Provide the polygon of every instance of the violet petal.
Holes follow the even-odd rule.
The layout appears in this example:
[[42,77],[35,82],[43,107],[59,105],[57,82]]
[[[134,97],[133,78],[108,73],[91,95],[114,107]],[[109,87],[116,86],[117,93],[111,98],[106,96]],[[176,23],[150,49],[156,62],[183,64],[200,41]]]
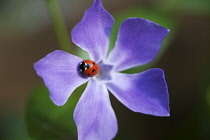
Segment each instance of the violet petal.
[[162,43],[169,31],[169,29],[163,27],[153,22],[146,20],[148,19],[134,18],[129,18],[123,22],[119,30],[118,36],[114,49],[113,49],[108,57],[108,62],[114,64],[115,66],[115,71],[122,71],[136,66],[141,65],[148,63],[154,59],[156,55],[159,51]]
[[127,107],[133,111],[156,116],[169,116],[169,98],[167,85],[164,76],[163,70],[156,68],[141,72],[142,73],[133,74],[113,73],[113,79],[112,83],[107,83],[107,87],[119,101],[120,101]]
[[115,114],[111,106],[108,91],[104,84],[93,79],[91,79],[88,83],[88,84],[77,105],[74,112],[74,119],[77,127],[78,133],[78,139],[81,140],[111,140],[116,134],[118,130],[117,121]]
[[34,67],[37,73],[43,80],[46,86],[49,90],[52,101],[58,106],[65,104],[72,92],[79,86],[86,82],[89,79],[81,77],[78,72],[78,64],[82,61],[84,61],[82,59],[76,56],[70,54],[66,52],[59,50],[57,50],[50,53],[46,56],[34,64]]
[[109,45],[109,39],[111,31],[114,21],[113,17],[106,11],[102,5],[102,4],[101,0],[94,0],[94,2],[90,8],[85,12],[84,16],[80,22],[75,26],[71,33],[73,42],[78,46],[80,47],[89,53],[90,59],[99,62],[102,58],[103,60],[107,57],[107,53]]

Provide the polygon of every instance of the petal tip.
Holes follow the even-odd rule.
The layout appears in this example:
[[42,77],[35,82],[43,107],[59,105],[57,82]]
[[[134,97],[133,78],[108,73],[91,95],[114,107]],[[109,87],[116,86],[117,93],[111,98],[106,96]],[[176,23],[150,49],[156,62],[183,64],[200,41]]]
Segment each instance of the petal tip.
[[84,50],[88,52],[90,58],[95,61],[99,61],[106,58],[108,50],[109,45],[109,39],[114,20],[110,13],[103,7],[102,2],[101,0],[94,0],[91,6],[86,10],[84,15],[81,21],[72,29],[71,34],[72,42]]
[[138,18],[129,18],[127,19],[140,20],[138,21],[142,20],[143,22],[147,22],[154,25],[155,26],[156,26],[163,29],[164,30],[165,30],[167,36],[168,32],[170,32],[170,29],[164,27],[155,22],[149,20],[149,19],[140,18],[136,17]]
[[41,74],[41,68],[40,63],[42,59],[38,60],[37,62],[33,63],[33,67],[37,75],[41,77],[40,72]]
[[165,113],[167,114],[155,115],[153,116],[162,117],[170,117],[170,113]]
[[100,0],[94,0],[93,4],[91,5],[98,4],[102,4],[102,1]]
[[34,63],[33,62],[33,67],[35,70],[36,72],[38,68],[38,61]]
[[169,31],[170,33],[170,29],[166,28],[168,33]]
[[52,96],[52,95],[51,93],[50,98],[55,105],[58,106],[62,106],[67,102],[65,101],[59,101],[56,97]]
[[167,117],[171,116],[170,115],[170,107],[168,106],[164,116]]
[[166,112],[166,113],[161,115],[161,117],[170,117],[170,112]]
[[[170,111],[169,106],[167,109],[163,110],[156,111],[156,112],[151,114],[147,114],[147,115],[151,115],[159,117],[169,117],[170,115]],[[145,114],[145,113],[144,112],[144,114]]]

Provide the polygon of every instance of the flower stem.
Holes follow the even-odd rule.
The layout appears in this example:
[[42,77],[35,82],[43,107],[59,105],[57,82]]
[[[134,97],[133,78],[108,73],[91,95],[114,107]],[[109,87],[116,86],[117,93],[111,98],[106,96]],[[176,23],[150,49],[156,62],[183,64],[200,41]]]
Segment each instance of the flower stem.
[[61,12],[59,7],[58,0],[46,0],[47,2],[48,7],[50,15],[51,15],[52,21],[56,35],[58,43],[60,47],[60,49],[68,52],[70,51],[71,42],[70,41],[69,32],[68,34],[67,29],[64,22]]

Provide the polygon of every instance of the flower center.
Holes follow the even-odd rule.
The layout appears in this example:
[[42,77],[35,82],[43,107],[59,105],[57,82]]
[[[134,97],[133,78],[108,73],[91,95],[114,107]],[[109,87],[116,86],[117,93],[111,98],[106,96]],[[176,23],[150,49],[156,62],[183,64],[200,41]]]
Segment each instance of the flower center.
[[112,80],[111,73],[113,69],[113,65],[106,64],[102,61],[97,64],[96,62],[89,60],[85,60],[80,63],[78,69],[79,67],[79,72],[85,77],[92,77],[96,76],[96,79],[100,81],[106,81],[104,82]]
[[82,61],[79,65],[79,71],[84,75],[82,76],[88,77],[92,77],[98,74],[99,72],[99,67],[97,63],[93,61],[89,60],[86,60]]
[[102,61],[98,63],[98,64],[100,68],[100,72],[98,76],[97,74],[97,78],[98,80],[106,82],[112,80],[112,76],[111,76],[113,69],[113,65],[107,64]]

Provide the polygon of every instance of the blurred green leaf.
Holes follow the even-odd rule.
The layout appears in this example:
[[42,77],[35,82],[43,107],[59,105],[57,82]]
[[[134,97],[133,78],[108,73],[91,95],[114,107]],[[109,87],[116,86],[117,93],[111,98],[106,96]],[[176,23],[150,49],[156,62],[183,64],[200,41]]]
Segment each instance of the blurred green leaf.
[[207,100],[210,107],[210,85],[207,89]]
[[46,1],[47,3],[49,12],[51,16],[52,22],[53,23],[56,36],[60,49],[64,51],[70,52],[71,51],[70,47],[71,49],[71,42],[69,37],[69,33],[63,19],[63,16],[62,16],[60,8],[57,0],[48,0]]
[[12,109],[10,113],[6,112],[1,112],[0,121],[0,139],[3,140],[23,140],[27,139],[28,136],[27,135],[25,123],[24,117],[22,113]]
[[76,139],[77,137],[75,124],[73,120],[73,112],[77,102],[83,91],[85,87],[85,85],[83,85],[76,89],[67,102],[64,106],[58,106],[54,105],[52,101],[50,100],[49,93],[46,87],[44,86],[39,87],[33,90],[28,100],[26,108],[26,115],[27,127],[30,139],[36,140],[40,140],[67,139]]
[[159,1],[155,4],[156,8],[164,11],[169,11],[178,12],[182,11],[187,12],[193,14],[199,15],[204,14],[210,14],[210,0],[163,0]]
[[166,38],[163,43],[160,51],[155,59],[151,63],[141,66],[124,71],[124,72],[129,73],[134,73],[145,70],[154,66],[158,61],[163,54],[167,49],[168,44],[170,43],[176,34],[177,28],[178,28],[177,24],[174,19],[173,19],[164,13],[157,11],[153,9],[148,9],[137,7],[132,7],[132,8],[122,11],[115,15],[114,14],[115,19],[115,23],[112,31],[111,38],[110,48],[109,52],[114,47],[118,32],[118,30],[122,22],[126,19],[130,17],[138,17],[150,20],[151,21],[155,22],[162,26],[167,28],[170,29],[169,35]]

